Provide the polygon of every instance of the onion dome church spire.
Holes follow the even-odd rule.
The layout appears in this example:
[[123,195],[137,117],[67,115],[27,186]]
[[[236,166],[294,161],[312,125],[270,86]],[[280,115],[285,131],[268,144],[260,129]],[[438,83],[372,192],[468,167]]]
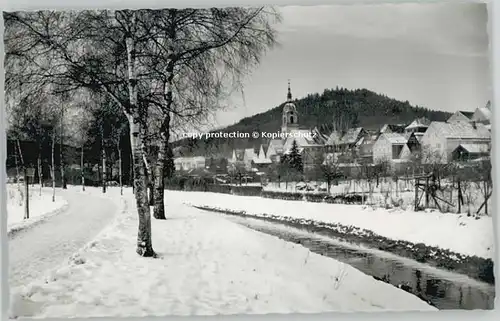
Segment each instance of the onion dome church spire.
[[292,101],[292,94],[291,92],[290,81],[288,81],[288,85],[287,100],[283,108],[282,117],[282,127],[281,129],[283,133],[287,133],[294,129],[298,129],[298,116],[295,104]]
[[292,96],[290,84],[290,80],[288,80],[288,89],[287,98],[287,102],[291,102],[292,100]]

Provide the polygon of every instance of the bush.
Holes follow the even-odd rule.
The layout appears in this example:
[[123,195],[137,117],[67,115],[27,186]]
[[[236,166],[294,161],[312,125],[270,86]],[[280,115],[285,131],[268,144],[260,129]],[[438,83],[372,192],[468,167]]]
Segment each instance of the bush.
[[269,191],[263,191],[261,195],[262,197],[274,199],[289,200],[303,200],[304,196],[302,193],[294,192],[289,192]]
[[227,185],[213,184],[209,184],[207,187],[208,190],[206,191],[217,193],[231,194],[231,186]]
[[327,193],[317,193],[313,194],[305,194],[305,197],[306,201],[311,202],[318,202],[316,203],[324,202],[327,198],[331,197],[331,195]]
[[263,190],[262,186],[232,186],[231,191],[232,194],[242,196],[261,196]]

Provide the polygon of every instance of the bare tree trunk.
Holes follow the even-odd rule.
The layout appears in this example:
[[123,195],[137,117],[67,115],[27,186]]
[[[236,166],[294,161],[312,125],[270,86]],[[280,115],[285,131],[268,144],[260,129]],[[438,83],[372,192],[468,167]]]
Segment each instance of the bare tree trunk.
[[485,214],[488,215],[488,206],[489,192],[489,188],[488,183],[485,179],[484,184],[484,193],[485,197],[484,200]]
[[134,180],[134,175],[133,160],[133,156],[131,153],[130,162],[129,177],[129,181],[132,188],[132,192],[133,194],[135,193]]
[[153,165],[151,164],[147,169],[148,194],[148,205],[150,206],[154,206],[155,202],[155,192],[154,188],[155,184],[155,175]]
[[104,146],[103,145],[101,153],[102,157],[102,193],[106,193],[106,187],[107,173],[106,154]]
[[20,143],[20,141],[18,138],[17,142],[17,146],[18,150],[21,163],[21,165],[23,168],[25,164],[23,155]]
[[[153,214],[156,219],[166,219],[165,213],[164,194],[164,180],[167,154],[168,142],[169,139],[168,136],[169,135],[168,130],[162,130],[157,162],[155,167],[156,171],[155,175],[156,179],[155,182],[154,205],[154,209]],[[164,121],[169,123],[169,118]],[[167,126],[169,125],[163,124]]]
[[54,154],[55,156],[55,138],[56,140],[55,133],[52,136],[51,155],[51,172],[52,186],[53,192],[52,197],[52,201],[55,202],[55,189],[56,185],[55,176],[55,159]]
[[39,184],[39,196],[41,196],[43,184],[43,172],[41,158],[41,151],[40,151],[38,156],[37,163],[38,172]]
[[27,172],[27,167],[24,161],[23,155],[19,139],[17,141],[17,148],[20,156],[21,164],[21,168],[23,173],[24,183],[24,188],[25,186],[24,193],[24,219],[29,219],[29,182]]
[[15,179],[17,186],[18,191],[21,198],[19,206],[20,204],[21,206],[24,202],[24,198],[23,193],[21,186],[20,176],[19,159],[19,152],[17,148],[17,143],[14,143],[14,151],[15,159],[16,175],[16,179]]
[[67,189],[66,181],[65,176],[65,170],[64,155],[63,150],[64,136],[63,132],[64,126],[63,128],[64,112],[64,108],[62,108],[61,110],[61,114],[60,135],[60,147],[59,151],[60,155],[60,161],[61,181],[61,185],[63,189]]
[[102,159],[101,160],[102,155],[103,154],[99,155],[99,159],[97,163],[97,183],[100,184],[102,189]]
[[120,191],[120,195],[123,195],[123,189],[122,172],[122,153],[120,148],[120,144],[118,141],[117,146],[118,153],[119,171],[119,181]]
[[[128,63],[128,85],[130,101],[129,107],[131,112],[129,118],[131,146],[133,158],[134,174],[134,185],[137,211],[139,221],[136,252],[140,255],[146,257],[155,257],[156,255],[153,249],[152,244],[151,218],[150,209],[147,202],[146,183],[143,143],[144,128],[141,127],[146,124],[141,116],[138,104],[138,92],[136,75],[135,70],[136,61],[135,42],[130,34],[126,39],[126,44]],[[132,13],[131,25],[135,25],[135,14]]]
[[84,147],[82,144],[81,149],[80,161],[81,173],[81,177],[82,191],[85,191],[85,183],[84,166]]
[[25,189],[25,204],[24,219],[29,219],[29,178],[27,174],[27,169],[25,165],[24,167],[24,171]]

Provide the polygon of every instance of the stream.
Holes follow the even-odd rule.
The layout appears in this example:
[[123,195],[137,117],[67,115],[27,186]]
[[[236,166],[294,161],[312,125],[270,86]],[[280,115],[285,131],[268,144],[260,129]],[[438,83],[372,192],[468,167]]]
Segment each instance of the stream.
[[299,244],[318,254],[332,258],[352,266],[360,271],[377,279],[401,288],[406,291],[411,293],[439,309],[494,309],[495,289],[493,285],[487,284],[453,272],[436,268],[416,261],[378,250],[369,248],[324,236],[311,233],[303,229],[290,227],[279,223],[273,223],[256,218],[249,218],[230,215],[220,214],[231,221],[257,231],[278,237],[283,240]]

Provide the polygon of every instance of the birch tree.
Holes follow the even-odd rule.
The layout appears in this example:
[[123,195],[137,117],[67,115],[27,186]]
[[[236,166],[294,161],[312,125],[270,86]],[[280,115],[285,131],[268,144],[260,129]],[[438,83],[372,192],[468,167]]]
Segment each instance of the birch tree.
[[145,136],[147,125],[144,106],[151,106],[159,110],[161,116],[160,145],[156,167],[157,185],[157,205],[159,218],[164,218],[163,191],[162,187],[170,130],[170,122],[175,116],[187,123],[204,118],[217,107],[224,96],[224,89],[240,85],[244,75],[256,64],[264,51],[275,42],[275,34],[269,21],[277,14],[264,8],[211,8],[213,9],[117,10],[67,12],[51,11],[4,13],[4,19],[14,32],[6,42],[6,54],[23,56],[24,61],[36,67],[30,75],[32,80],[52,83],[62,91],[71,91],[81,87],[104,92],[121,108],[128,121],[133,162],[134,190],[139,220],[137,243],[137,253],[142,256],[155,256],[151,239],[151,220],[146,191]]

